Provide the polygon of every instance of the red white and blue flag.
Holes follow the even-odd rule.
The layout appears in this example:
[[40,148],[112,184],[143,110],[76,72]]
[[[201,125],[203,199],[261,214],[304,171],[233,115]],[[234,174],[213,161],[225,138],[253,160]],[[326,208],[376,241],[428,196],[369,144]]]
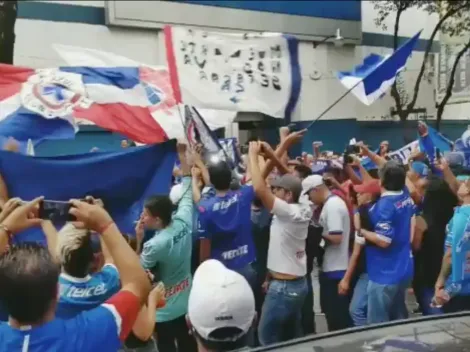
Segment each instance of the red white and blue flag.
[[152,68],[143,66],[115,67],[97,67],[77,66],[46,69],[34,69],[0,64],[0,136],[13,137],[19,141],[73,138],[79,124],[94,124],[105,129],[123,134],[136,142],[145,143],[160,143],[170,138],[157,119],[175,118],[173,110],[176,106],[166,68]]

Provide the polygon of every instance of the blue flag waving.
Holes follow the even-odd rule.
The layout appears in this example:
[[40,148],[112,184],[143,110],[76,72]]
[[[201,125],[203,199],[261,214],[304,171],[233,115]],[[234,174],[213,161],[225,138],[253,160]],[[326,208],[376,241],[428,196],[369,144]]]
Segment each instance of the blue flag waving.
[[452,142],[445,137],[440,133],[430,126],[427,126],[427,134],[424,138],[418,134],[419,140],[419,149],[426,154],[426,155],[431,162],[435,162],[434,161],[436,157],[435,152],[436,148],[440,150],[441,153],[451,151],[452,147]]
[[390,55],[385,57],[377,54],[371,54],[365,58],[363,64],[359,65],[349,72],[338,72],[337,76],[342,84],[348,89],[352,89],[352,93],[365,105],[370,105],[385,94],[389,87],[393,85],[399,72],[403,70],[409,57],[410,57],[420,35],[420,31]]
[[[6,183],[10,197],[19,197],[24,200],[29,200],[42,195],[49,200],[60,200],[65,201],[72,198],[79,199],[89,195],[102,199],[107,209],[123,233],[134,234],[134,222],[140,214],[144,201],[148,196],[158,194],[168,194],[170,188],[172,172],[176,157],[174,140],[164,143],[151,146],[132,148],[117,152],[108,152],[46,158],[37,157],[33,158],[16,153],[0,151],[0,171]],[[14,239],[20,242],[27,241],[44,241],[44,236],[40,230],[32,230],[21,234]]]

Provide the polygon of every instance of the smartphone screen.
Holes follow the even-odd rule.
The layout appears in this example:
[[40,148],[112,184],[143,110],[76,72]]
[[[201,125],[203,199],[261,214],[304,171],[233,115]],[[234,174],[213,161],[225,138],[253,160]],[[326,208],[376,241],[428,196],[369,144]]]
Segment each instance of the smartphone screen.
[[439,148],[435,148],[435,155],[436,159],[440,159],[441,157],[441,153]]
[[63,201],[44,200],[40,204],[38,215],[40,219],[49,220],[53,222],[59,222],[76,221],[75,217],[68,213],[72,205],[69,202]]

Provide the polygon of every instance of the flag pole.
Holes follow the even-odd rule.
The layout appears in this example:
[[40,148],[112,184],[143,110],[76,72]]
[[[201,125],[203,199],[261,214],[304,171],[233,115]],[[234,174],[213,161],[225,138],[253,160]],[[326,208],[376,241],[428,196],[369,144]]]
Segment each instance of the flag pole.
[[193,108],[194,112],[195,112],[201,121],[202,123],[209,133],[215,144],[222,150],[225,157],[230,166],[233,168],[235,167],[235,161],[234,161],[230,158],[225,150],[220,144],[218,140],[212,133],[206,122],[202,116],[199,112],[194,106]]
[[320,119],[327,113],[337,104],[343,99],[354,89],[361,83],[363,82],[363,78],[362,80],[360,80],[354,85],[349,89],[335,101],[317,117],[304,129],[307,129],[308,130],[312,125]]

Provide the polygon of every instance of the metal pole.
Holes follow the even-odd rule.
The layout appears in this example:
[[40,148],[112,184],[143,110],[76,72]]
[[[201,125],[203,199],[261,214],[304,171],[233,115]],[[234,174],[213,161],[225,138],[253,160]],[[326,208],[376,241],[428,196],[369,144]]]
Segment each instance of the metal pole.
[[324,111],[307,126],[306,129],[308,129],[316,122],[320,119],[327,113],[338,103],[345,97],[355,88],[361,83],[364,81],[362,80],[360,80],[352,87],[348,90],[333,103]]

